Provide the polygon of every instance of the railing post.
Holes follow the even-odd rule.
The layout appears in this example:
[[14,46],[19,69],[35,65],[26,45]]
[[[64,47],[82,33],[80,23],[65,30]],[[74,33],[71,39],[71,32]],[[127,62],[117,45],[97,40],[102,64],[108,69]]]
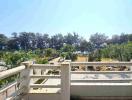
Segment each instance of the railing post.
[[70,100],[70,70],[71,72],[70,66],[70,62],[63,62],[61,65],[61,100]]
[[20,83],[20,88],[21,90],[22,88],[21,93],[25,94],[29,92],[30,88],[29,86],[30,84],[30,74],[32,73],[30,69],[30,66],[34,63],[31,61],[25,61],[27,62],[23,62],[22,65],[25,65],[26,68],[20,73],[20,78],[24,80]]

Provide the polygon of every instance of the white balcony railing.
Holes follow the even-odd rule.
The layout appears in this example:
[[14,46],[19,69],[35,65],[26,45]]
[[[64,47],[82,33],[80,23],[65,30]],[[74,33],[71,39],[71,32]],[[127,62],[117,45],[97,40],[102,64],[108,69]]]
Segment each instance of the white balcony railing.
[[[23,96],[26,94],[29,94],[38,89],[39,90],[45,89],[47,88],[53,90],[56,88],[58,89],[58,92],[54,92],[58,94],[59,92],[60,100],[70,100],[70,88],[72,83],[130,83],[132,86],[131,81],[132,83],[132,69],[131,71],[132,62],[91,62],[64,62],[57,65],[47,64],[34,64],[31,62],[24,62],[23,65],[0,73],[0,80],[1,80],[8,77],[12,75],[19,74],[20,72],[20,76],[19,79],[15,82],[0,90],[0,94],[2,94],[6,93],[6,95],[4,98],[10,99]],[[97,75],[104,74],[102,75],[113,74],[122,74],[126,75],[126,73],[129,77],[130,78],[108,79],[104,79],[106,78],[100,79],[92,79],[86,78],[88,79],[80,78],[80,79],[76,76],[81,76],[82,74],[87,75],[93,74]],[[87,66],[95,66],[93,67],[102,66],[118,66],[123,67],[121,66],[126,66],[130,69],[126,71],[89,71],[87,70]],[[78,67],[83,66],[85,69],[85,71],[71,71],[71,68],[76,66]],[[13,94],[9,95],[7,93],[8,89],[9,89],[14,86],[17,87],[14,92]],[[55,75],[56,74],[48,74],[49,69],[50,70],[56,70],[59,72]],[[51,79],[55,79],[57,80],[57,84],[56,81],[51,82],[56,84],[49,84],[47,81]],[[36,83],[39,79],[43,79],[41,80],[42,82],[40,83]],[[72,76],[74,73],[76,77],[72,77]],[[48,93],[47,91],[43,93]],[[40,91],[38,91],[39,94]],[[31,99],[26,99],[29,100]]]
[[[3,86],[0,91],[0,100],[5,100],[5,98],[8,100],[9,99],[13,99],[18,95],[19,95],[21,90],[23,89],[21,88],[19,88],[18,85],[23,81],[25,81],[22,77],[18,79],[14,82],[10,83],[6,86]],[[16,74],[20,74],[22,70],[26,69],[25,68],[25,66],[21,66],[11,69],[1,72],[0,73],[0,80],[4,79],[11,76]]]
[[[59,93],[61,94],[60,97],[61,95],[61,100],[69,100],[70,98],[70,70],[69,63],[65,63],[65,62],[63,63],[58,65],[44,64],[35,64],[31,65],[30,72],[31,70],[30,77],[31,81],[29,85],[30,89],[33,88],[51,88],[51,89],[55,88],[59,88]],[[46,84],[48,85],[42,84],[33,84],[33,78],[44,79],[56,79],[60,80],[60,83],[56,84],[57,83],[53,84]],[[33,70],[37,70],[38,72],[38,70],[43,71],[41,70],[46,71],[47,69],[49,70],[53,69],[51,70],[58,70],[59,73],[56,75],[52,74],[48,75],[48,73],[42,74],[36,72],[36,74],[33,74]]]
[[[71,71],[71,74],[78,74],[76,75],[87,74],[85,75],[89,74],[93,74],[98,75],[103,74],[103,75],[107,74],[105,75],[110,74],[108,75],[112,74],[110,75],[114,74],[118,74],[119,76],[119,74],[126,75],[124,74],[129,74],[129,76],[132,76],[132,69],[131,71],[132,67],[132,62],[71,62],[71,67],[75,67],[76,66],[81,67],[79,66],[83,67],[82,66],[85,68],[85,71]],[[118,78],[114,79],[71,79],[71,82],[89,82],[87,83],[94,82],[92,83],[97,82],[95,83],[100,82],[101,82],[105,83],[103,82],[110,83],[128,83],[132,82],[132,77],[128,78],[120,78],[116,79]],[[125,66],[130,69],[127,71],[87,71],[87,67],[89,66],[97,67],[102,66],[107,66],[118,67],[116,66],[121,67]]]

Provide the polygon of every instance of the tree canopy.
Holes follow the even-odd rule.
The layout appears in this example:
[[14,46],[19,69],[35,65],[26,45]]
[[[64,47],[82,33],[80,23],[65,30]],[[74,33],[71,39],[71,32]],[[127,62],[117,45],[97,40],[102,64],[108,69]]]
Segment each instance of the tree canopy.
[[[44,49],[53,48],[51,49],[59,50],[61,51],[63,47],[64,50],[68,48],[66,47],[69,46],[68,49],[69,49],[71,45],[75,50],[74,51],[86,52],[91,53],[91,52],[95,52],[99,49],[108,48],[110,44],[111,45],[115,45],[118,46],[122,44],[127,43],[132,41],[132,34],[129,34],[121,33],[121,35],[114,35],[110,38],[104,34],[102,33],[96,33],[90,36],[89,40],[87,40],[83,37],[79,36],[79,34],[74,32],[75,33],[67,33],[66,35],[60,34],[62,33],[55,34],[51,36],[47,33],[42,33],[26,32],[22,32],[18,33],[14,32],[11,37],[8,37],[3,34],[0,34],[0,50],[23,50],[27,51],[29,50]],[[118,53],[120,52],[117,49]],[[107,52],[108,50],[104,51]]]

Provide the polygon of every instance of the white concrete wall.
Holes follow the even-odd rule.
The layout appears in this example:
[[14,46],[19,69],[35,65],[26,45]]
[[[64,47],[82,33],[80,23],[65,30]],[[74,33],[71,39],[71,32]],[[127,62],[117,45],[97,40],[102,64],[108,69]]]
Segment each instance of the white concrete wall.
[[71,95],[74,96],[83,96],[81,97],[90,96],[132,96],[132,85],[130,86],[109,86],[97,85],[99,86],[95,85],[90,85],[92,86],[88,85],[90,86],[82,85],[78,86],[80,85],[72,85],[71,88]]
[[[130,86],[131,85],[127,86],[113,86],[109,85],[111,86],[106,85],[108,86],[102,85],[88,85],[90,86],[86,85],[71,85],[71,96],[78,97],[110,97],[108,98],[113,97],[121,97],[125,96],[124,97],[128,96],[128,97],[132,96],[132,85]],[[61,100],[61,94],[57,93],[57,94],[48,93],[50,94],[36,93],[31,93],[33,94],[28,94],[28,96],[23,100]]]
[[30,94],[32,93],[28,94],[29,95],[25,98],[29,98],[27,99],[23,99],[26,100],[61,100],[61,96],[59,95],[62,95],[58,93],[54,94],[50,93],[49,94],[37,93]]

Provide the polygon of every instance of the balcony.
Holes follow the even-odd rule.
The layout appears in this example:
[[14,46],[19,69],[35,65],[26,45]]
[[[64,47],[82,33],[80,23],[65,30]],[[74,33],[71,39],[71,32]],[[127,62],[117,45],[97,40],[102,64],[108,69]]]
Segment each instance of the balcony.
[[[75,62],[65,61],[61,63],[51,64],[32,64],[34,63],[30,61],[28,62],[23,62],[21,66],[8,70],[4,71],[0,73],[0,80],[16,74],[19,74],[19,78],[14,82],[9,84],[9,85],[3,87],[0,91],[0,100],[70,100],[70,98],[73,100],[116,100],[114,99],[121,100],[132,100],[132,62]],[[122,71],[90,71],[88,70],[88,66],[96,67],[105,66],[109,66],[115,67],[119,66],[121,67],[126,66],[130,70]],[[83,65],[84,70],[82,71],[76,71],[70,70],[76,67],[82,67]]]

